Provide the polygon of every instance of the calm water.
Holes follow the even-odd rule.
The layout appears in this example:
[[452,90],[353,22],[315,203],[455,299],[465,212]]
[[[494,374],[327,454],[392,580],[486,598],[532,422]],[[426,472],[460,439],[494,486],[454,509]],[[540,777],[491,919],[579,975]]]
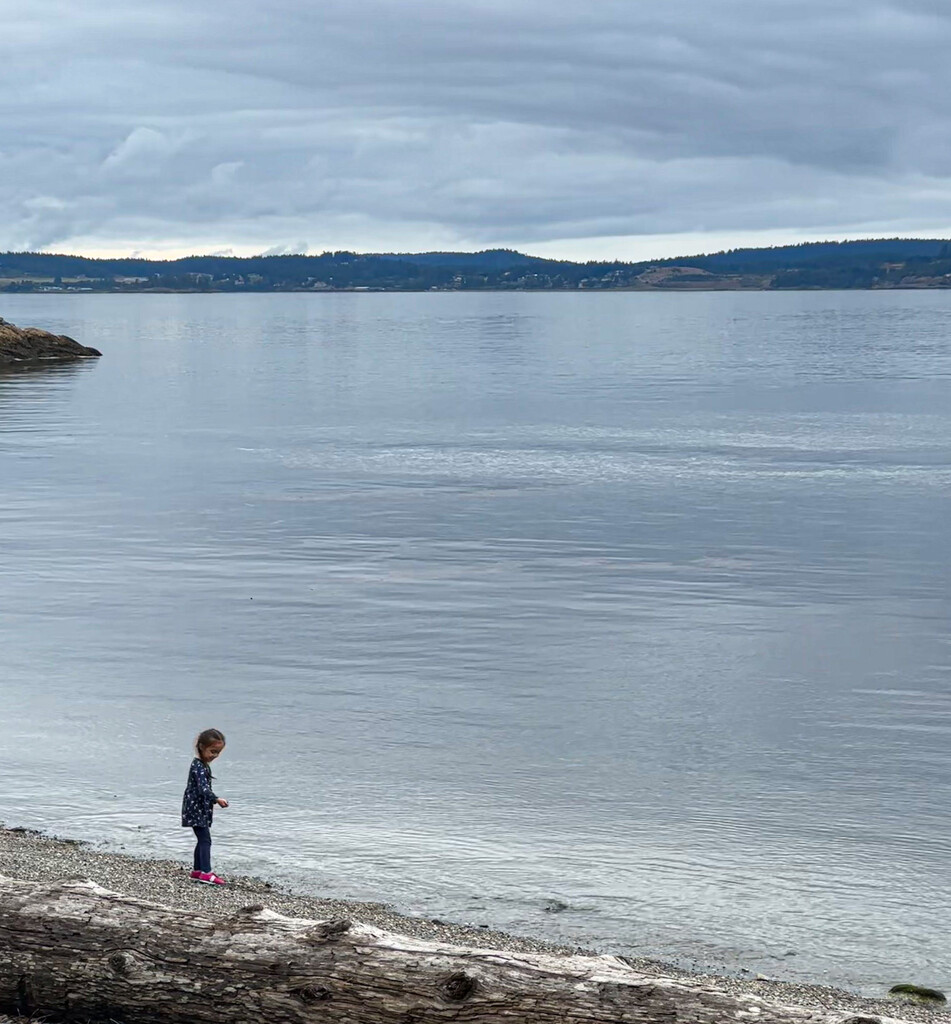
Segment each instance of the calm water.
[[639,294],[212,295],[208,296],[4,296],[0,316],[70,334],[106,352],[97,364],[0,376],[0,819],[140,852],[187,858],[191,847],[177,820],[192,735],[213,724],[231,741],[215,773],[232,806],[215,821],[219,869],[260,872],[314,892],[389,900],[406,910],[722,969],[839,983],[870,992],[907,979],[951,989],[949,856],[951,789],[951,293]]

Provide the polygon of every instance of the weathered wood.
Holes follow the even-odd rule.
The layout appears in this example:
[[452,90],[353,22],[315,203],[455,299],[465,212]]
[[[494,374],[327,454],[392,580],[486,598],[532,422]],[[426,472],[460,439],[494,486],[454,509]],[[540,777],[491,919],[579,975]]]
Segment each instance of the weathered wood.
[[765,1024],[840,1024],[849,1015],[770,1003],[752,995],[736,996],[704,984],[641,975],[619,958],[515,953],[435,944],[347,920],[318,922],[284,917],[257,905],[219,919],[158,905],[110,892],[87,880],[49,885],[0,877],[0,1013],[42,1013],[66,1020],[113,1019],[135,1024],[397,1024],[662,1024],[711,1024],[729,1021],[756,1021]]

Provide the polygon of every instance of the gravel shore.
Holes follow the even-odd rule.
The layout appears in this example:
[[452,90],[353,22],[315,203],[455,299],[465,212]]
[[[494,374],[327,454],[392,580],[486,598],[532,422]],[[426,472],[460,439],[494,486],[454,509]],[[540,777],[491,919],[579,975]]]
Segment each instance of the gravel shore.
[[[215,915],[223,912],[230,914],[250,903],[260,903],[284,915],[309,918],[350,917],[392,931],[437,941],[526,952],[590,954],[588,950],[567,947],[490,930],[404,916],[383,904],[345,901],[298,895],[256,877],[231,877],[226,887],[198,886],[188,879],[188,869],[180,862],[134,858],[121,854],[94,850],[84,844],[24,830],[0,828],[0,874],[19,879],[51,882],[68,878],[88,878],[112,890],[173,907],[187,908]],[[904,1001],[868,999],[828,987],[755,979],[749,980],[693,974],[657,961],[626,958],[633,968],[647,975],[696,980],[732,993],[753,993],[765,999],[819,1010],[842,1011],[843,1021],[851,1016],[886,1018],[951,1024],[951,1011]],[[0,1015],[0,1024],[12,1024],[11,1020]]]

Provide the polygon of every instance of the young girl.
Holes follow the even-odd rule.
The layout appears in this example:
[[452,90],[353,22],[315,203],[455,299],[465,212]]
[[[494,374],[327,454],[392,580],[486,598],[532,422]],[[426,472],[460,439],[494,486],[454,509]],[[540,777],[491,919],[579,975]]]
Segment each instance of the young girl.
[[198,736],[195,745],[197,756],[191,763],[182,805],[182,827],[192,827],[197,840],[194,855],[194,869],[189,876],[195,881],[207,884],[224,885],[224,880],[211,872],[211,829],[214,806],[228,807],[228,801],[217,797],[212,789],[211,763],[220,755],[225,746],[225,736],[217,729],[207,729]]

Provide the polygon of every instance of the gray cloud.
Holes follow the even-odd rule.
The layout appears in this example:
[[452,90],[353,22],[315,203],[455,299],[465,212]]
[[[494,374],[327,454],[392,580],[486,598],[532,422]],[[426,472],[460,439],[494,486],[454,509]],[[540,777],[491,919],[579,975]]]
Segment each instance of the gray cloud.
[[13,0],[0,2],[0,247],[101,250],[218,249],[288,251],[297,247],[373,249],[513,245],[554,252],[574,239],[634,254],[637,236],[687,235],[740,241],[749,236],[950,232],[951,209],[951,11],[931,0],[894,0],[872,4],[855,0],[669,0],[665,4],[604,0],[576,11],[534,1],[326,0],[320,4],[161,0],[123,7],[112,0],[33,0],[26,12]]

